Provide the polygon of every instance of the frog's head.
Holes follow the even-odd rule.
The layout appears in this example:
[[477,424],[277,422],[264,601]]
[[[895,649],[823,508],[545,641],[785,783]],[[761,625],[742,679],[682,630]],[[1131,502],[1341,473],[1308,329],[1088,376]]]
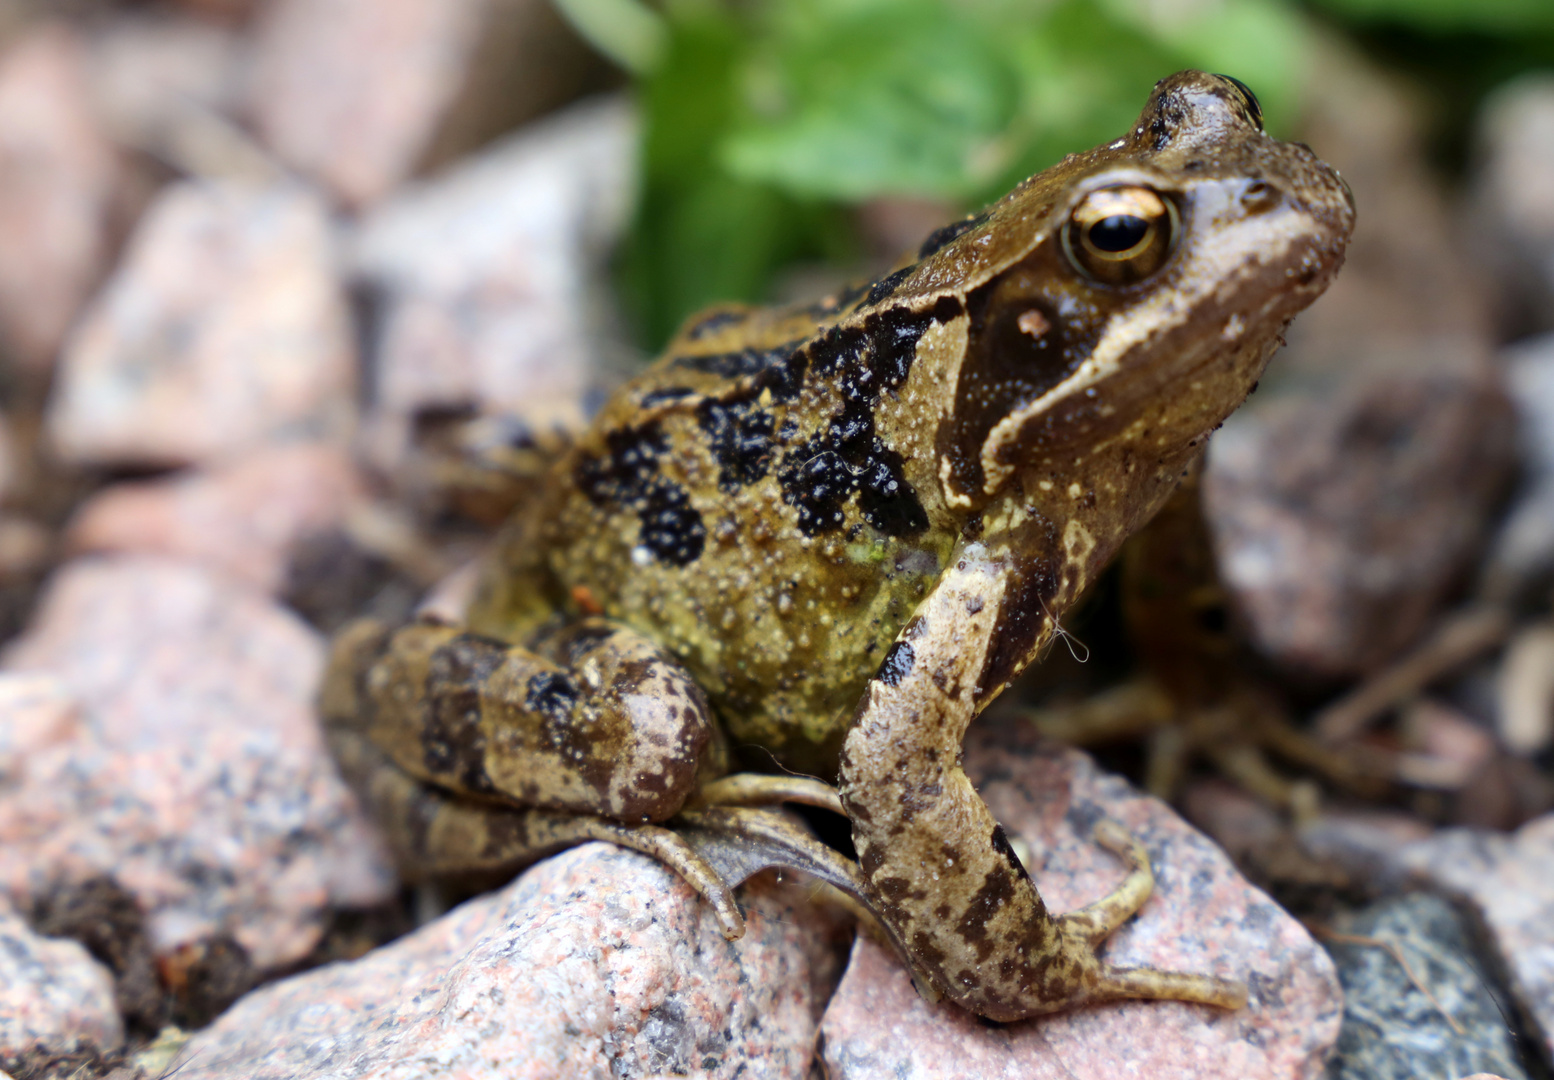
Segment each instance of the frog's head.
[[[973,219],[925,257],[919,281],[957,277],[967,284],[968,340],[949,408],[936,436],[941,478],[952,505],[973,506],[993,496],[1017,472],[1039,486],[1043,476],[1084,474],[1080,459],[1101,453],[1130,462],[1177,462],[1247,397],[1290,319],[1322,293],[1339,269],[1354,222],[1353,199],[1339,175],[1303,145],[1275,141],[1262,131],[1259,105],[1249,89],[1231,78],[1185,71],[1160,82],[1128,135],[1029,179],[980,219]],[[1115,464],[1093,472],[1107,484],[1117,481]]]

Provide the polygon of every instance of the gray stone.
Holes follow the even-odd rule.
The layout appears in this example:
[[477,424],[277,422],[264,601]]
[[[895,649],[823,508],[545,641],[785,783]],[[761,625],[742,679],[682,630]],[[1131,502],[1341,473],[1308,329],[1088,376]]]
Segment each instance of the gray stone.
[[278,156],[305,174],[321,180],[343,202],[360,208],[382,197],[415,172],[451,160],[526,119],[540,115],[575,96],[600,70],[600,65],[548,3],[537,0],[276,0],[266,5],[259,21],[249,109],[259,132]]
[[1533,1035],[1550,1060],[1554,1060],[1554,872],[1554,814],[1533,820],[1512,835],[1467,829],[1444,830],[1429,840],[1410,845],[1401,856],[1420,882],[1465,903],[1487,930],[1510,991],[1522,1015],[1531,1022]]
[[1554,185],[1548,181],[1554,174],[1554,76],[1539,71],[1503,85],[1485,101],[1476,123],[1477,161],[1471,193],[1473,228],[1468,232],[1478,241],[1477,255],[1497,272],[1493,291],[1511,330],[1554,329]]
[[396,195],[365,218],[353,244],[353,273],[382,299],[377,352],[373,424],[374,458],[391,469],[403,453],[413,415],[420,410],[474,407],[480,413],[510,415],[538,428],[578,426],[585,392],[600,383],[601,357],[610,349],[601,280],[610,249],[624,225],[632,189],[636,124],[630,107],[619,99],[584,103],[508,138],[447,173]]
[[1394,945],[1435,1001],[1430,1000],[1386,947],[1333,941],[1328,946],[1336,961],[1345,996],[1344,1022],[1328,1076],[1336,1080],[1451,1080],[1475,1072],[1495,1072],[1510,1080],[1523,1080],[1527,1075],[1518,1062],[1514,1034],[1508,1029],[1459,916],[1445,900],[1421,892],[1382,901],[1342,922],[1336,927],[1345,934]]

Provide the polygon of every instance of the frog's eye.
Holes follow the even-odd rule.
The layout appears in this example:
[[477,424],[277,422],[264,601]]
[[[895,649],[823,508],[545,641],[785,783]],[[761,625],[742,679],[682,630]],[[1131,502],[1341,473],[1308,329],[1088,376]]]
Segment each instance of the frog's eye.
[[1128,285],[1141,281],[1158,271],[1172,252],[1178,230],[1178,216],[1174,202],[1143,186],[1120,186],[1093,191],[1074,209],[1062,233],[1063,248],[1070,262],[1084,275],[1106,285]]

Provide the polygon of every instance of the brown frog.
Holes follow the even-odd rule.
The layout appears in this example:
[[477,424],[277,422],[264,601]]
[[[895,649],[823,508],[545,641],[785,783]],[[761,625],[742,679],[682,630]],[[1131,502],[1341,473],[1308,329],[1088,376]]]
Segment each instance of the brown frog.
[[[1123,997],[1176,998],[1234,1008],[1246,999],[1242,985],[1202,975],[1110,967],[1095,948],[1148,898],[1153,882],[1145,851],[1113,822],[1096,835],[1132,868],[1117,892],[1082,910],[1054,917],[958,763],[966,725],[1042,651],[1065,612],[1131,533],[1154,514],[1212,431],[1249,393],[1290,319],[1321,293],[1340,266],[1354,215],[1346,185],[1305,147],[1268,138],[1253,94],[1230,78],[1186,71],[1159,82],[1131,132],[1029,179],[986,211],[933,233],[910,264],[871,284],[805,307],[718,309],[692,319],[653,367],[621,388],[507,528],[464,626],[358,624],[340,637],[323,701],[341,761],[388,824],[408,868],[424,873],[507,866],[586,838],[604,838],[663,858],[712,903],[730,937],[743,929],[729,887],[759,865],[799,865],[856,894],[903,953],[922,987],[999,1021]],[[756,804],[791,799],[845,811],[860,860],[854,865]],[[837,781],[726,773],[730,745],[743,757]]]

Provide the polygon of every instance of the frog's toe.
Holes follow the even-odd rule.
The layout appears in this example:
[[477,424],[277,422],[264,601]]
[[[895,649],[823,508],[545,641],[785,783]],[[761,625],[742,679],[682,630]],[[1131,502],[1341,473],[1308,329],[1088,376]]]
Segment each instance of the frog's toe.
[[1146,849],[1123,825],[1113,819],[1105,819],[1098,824],[1094,833],[1097,843],[1124,861],[1129,866],[1129,874],[1115,890],[1096,902],[1061,916],[1060,921],[1068,929],[1089,941],[1092,946],[1097,945],[1140,909],[1153,891],[1154,879]]
[[1121,968],[1103,965],[1092,1000],[1100,1001],[1118,999],[1163,999],[1205,1004],[1231,1010],[1244,1008],[1248,1001],[1248,989],[1245,983],[1212,976],[1146,968]]
[[813,806],[845,816],[837,790],[829,784],[809,777],[740,773],[724,777],[703,786],[687,804],[688,808],[719,806],[766,806],[784,802]]

